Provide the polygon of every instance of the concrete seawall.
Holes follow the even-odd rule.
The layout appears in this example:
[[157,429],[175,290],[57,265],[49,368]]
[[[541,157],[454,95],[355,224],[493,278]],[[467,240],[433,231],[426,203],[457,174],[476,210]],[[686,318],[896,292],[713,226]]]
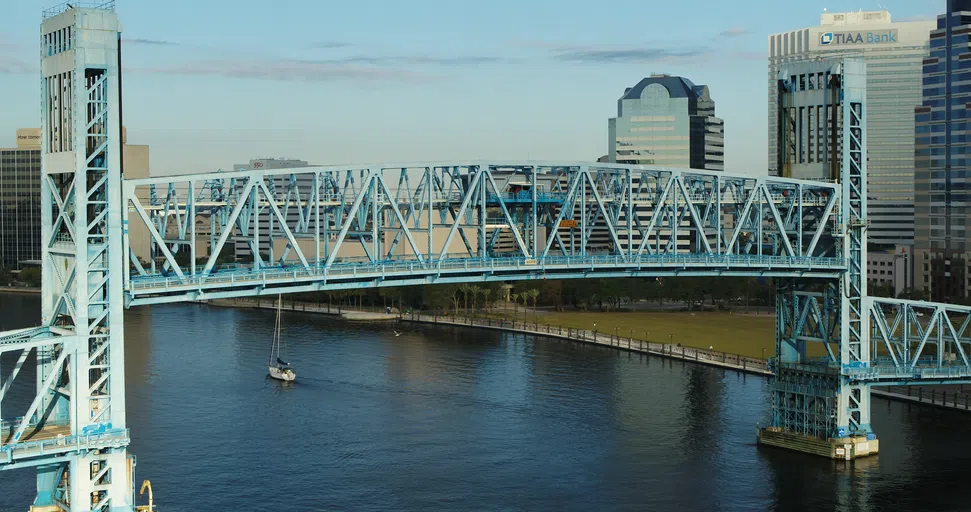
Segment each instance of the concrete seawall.
[[[481,319],[413,313],[404,315],[390,314],[380,311],[363,311],[306,303],[283,304],[283,310],[337,316],[350,321],[399,321],[437,325],[485,329],[536,336],[614,348],[620,350],[693,363],[767,377],[774,375],[768,368],[766,360],[738,355],[668,344],[650,342],[579,329],[556,327],[493,319]],[[873,396],[898,401],[959,411],[971,411],[971,395],[957,386],[915,386],[910,387],[876,388],[871,391]],[[276,310],[276,300],[259,301],[232,299],[221,299],[198,302],[218,307],[229,307]]]

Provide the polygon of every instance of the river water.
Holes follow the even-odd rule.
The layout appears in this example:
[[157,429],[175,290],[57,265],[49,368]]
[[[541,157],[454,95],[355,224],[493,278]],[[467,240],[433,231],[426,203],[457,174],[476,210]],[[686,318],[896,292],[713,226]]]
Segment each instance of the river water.
[[[394,326],[377,323],[348,323],[315,314],[285,313],[285,336],[299,379],[291,386],[265,379],[274,312],[177,305],[130,310],[126,316],[128,421],[137,462],[136,480],[151,479],[161,512],[295,510],[403,511],[670,510],[969,510],[964,489],[971,465],[971,415],[874,400],[873,423],[883,450],[878,457],[852,463],[834,462],[754,445],[756,424],[767,417],[767,381],[763,378],[548,339],[487,331],[406,324]],[[0,473],[0,511],[26,511],[34,495],[34,473],[25,470]],[[0,329],[32,325],[39,317],[39,297],[27,295],[0,295]],[[25,371],[2,408],[6,418],[29,400],[34,373]],[[6,377],[15,356],[5,355],[0,370]]]

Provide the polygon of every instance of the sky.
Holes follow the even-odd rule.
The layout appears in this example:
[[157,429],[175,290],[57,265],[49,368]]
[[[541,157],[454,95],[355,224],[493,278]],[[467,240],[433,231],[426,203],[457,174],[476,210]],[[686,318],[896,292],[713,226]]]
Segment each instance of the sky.
[[[129,143],[150,145],[152,175],[214,171],[261,157],[301,158],[320,165],[392,162],[431,162],[478,159],[592,161],[607,153],[607,119],[616,115],[617,100],[626,89],[652,73],[678,74],[710,88],[718,116],[726,121],[726,171],[763,175],[767,167],[767,35],[817,25],[824,8],[832,12],[888,8],[895,20],[933,19],[944,10],[945,0],[828,0],[809,2],[696,0],[688,1],[642,0],[491,0],[483,3],[464,0],[281,0],[261,2],[218,0],[118,0],[116,9],[123,26],[124,113]],[[13,147],[16,128],[40,126],[39,31],[41,12],[54,4],[48,1],[20,0],[0,6],[4,28],[0,36],[0,147]]]

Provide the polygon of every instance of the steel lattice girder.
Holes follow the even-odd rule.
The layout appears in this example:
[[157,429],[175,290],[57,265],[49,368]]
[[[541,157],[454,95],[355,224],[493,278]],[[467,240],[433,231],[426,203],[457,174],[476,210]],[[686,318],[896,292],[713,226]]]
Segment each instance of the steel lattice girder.
[[946,304],[871,297],[867,297],[864,306],[869,315],[870,323],[871,364],[865,367],[850,367],[845,370],[852,378],[877,384],[895,384],[933,381],[950,382],[971,377],[971,308]]
[[[478,163],[447,165],[410,164],[360,168],[310,168],[206,174],[125,181],[124,196],[129,234],[138,227],[148,232],[153,258],[144,264],[132,256],[126,233],[126,286],[130,304],[145,303],[138,297],[222,292],[241,288],[237,281],[263,283],[265,275],[294,273],[289,280],[323,282],[348,275],[390,274],[407,269],[435,281],[458,262],[473,269],[467,280],[482,280],[484,275],[523,269],[542,272],[560,263],[555,258],[571,258],[569,263],[652,276],[705,263],[722,271],[747,275],[804,275],[815,271],[830,272],[845,268],[831,237],[842,191],[836,184],[776,178],[758,178],[700,171],[579,163]],[[243,242],[251,254],[244,263],[220,269],[215,261],[232,240]],[[199,234],[208,222],[212,232]],[[205,249],[208,258],[196,261]],[[260,293],[255,289],[237,295]]]

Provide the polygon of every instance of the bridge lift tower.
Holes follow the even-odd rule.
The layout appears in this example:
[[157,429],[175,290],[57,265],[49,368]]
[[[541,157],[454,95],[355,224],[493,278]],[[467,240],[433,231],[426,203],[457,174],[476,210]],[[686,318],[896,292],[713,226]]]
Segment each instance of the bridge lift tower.
[[[759,431],[760,442],[840,459],[876,454],[878,447],[868,419],[871,386],[971,382],[971,308],[873,297],[866,295],[866,110],[865,65],[859,58],[791,65],[779,76],[784,178],[612,164],[525,162],[426,164],[246,171],[125,180],[121,149],[120,25],[110,0],[91,5],[76,1],[45,12],[41,30],[42,90],[42,326],[0,333],[0,354],[18,354],[14,366],[0,369],[0,471],[34,467],[38,473],[33,512],[134,512],[134,465],[125,413],[124,307],[170,302],[414,284],[604,277],[704,276],[758,276],[778,279],[777,342],[771,425]],[[36,358],[35,394],[24,412],[11,418],[8,393],[32,353]],[[130,252],[129,222],[145,227],[163,264],[142,265]],[[222,247],[230,240],[249,240],[253,260],[217,268]],[[269,216],[269,236],[285,241],[282,252],[260,256],[260,216]],[[597,229],[613,241],[597,253],[585,243]],[[513,253],[494,251],[500,232],[511,236]],[[353,242],[362,244],[365,256],[345,258],[341,251]],[[211,240],[206,264],[198,265],[196,247],[204,247]],[[825,346],[825,356],[810,359],[809,343]],[[407,183],[413,170],[423,177],[413,193]],[[197,220],[210,223],[209,233],[196,233]],[[469,255],[452,253],[460,237]],[[175,255],[190,255],[188,265],[180,265]],[[529,191],[517,190],[514,183],[530,183]],[[536,186],[540,177],[547,185],[541,195]]]
[[[830,457],[853,458],[878,452],[878,443],[869,422],[870,382],[855,379],[844,370],[869,367],[873,353],[869,344],[866,298],[867,203],[866,178],[866,65],[861,57],[790,64],[778,76],[780,133],[780,170],[785,177],[838,182],[842,191],[842,202],[829,240],[847,262],[846,272],[837,280],[823,281],[792,279],[778,279],[777,312],[777,348],[773,368],[775,372],[772,395],[772,425],[758,432],[761,443],[813,452]],[[815,360],[807,357],[808,343],[821,342],[827,351],[826,356]]]
[[[829,241],[846,262],[846,269],[838,279],[823,280],[788,278],[778,279],[777,306],[777,347],[774,368],[771,425],[759,430],[759,442],[845,460],[878,453],[879,445],[870,423],[870,391],[873,386],[967,383],[971,375],[968,356],[971,339],[971,309],[962,306],[867,296],[867,168],[866,67],[862,57],[789,64],[778,75],[779,165],[785,177],[838,183],[842,199]],[[809,357],[806,349],[813,345],[826,347],[823,357]]]

